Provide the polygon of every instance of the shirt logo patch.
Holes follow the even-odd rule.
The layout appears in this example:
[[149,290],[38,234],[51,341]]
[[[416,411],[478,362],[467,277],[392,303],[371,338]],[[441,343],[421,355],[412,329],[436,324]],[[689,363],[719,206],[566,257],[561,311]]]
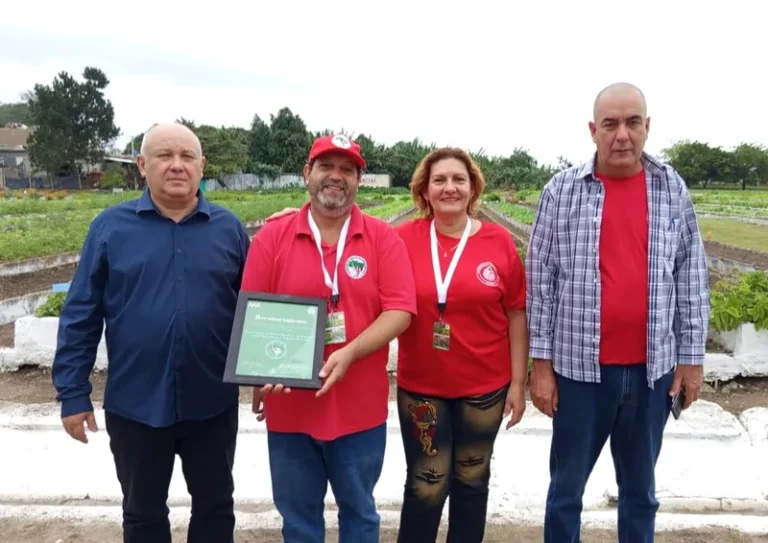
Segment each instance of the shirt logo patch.
[[351,148],[351,143],[346,136],[342,134],[339,134],[334,136],[331,140],[332,144],[338,148],[347,149]]
[[345,270],[348,276],[353,279],[360,279],[366,275],[367,271],[367,262],[362,256],[350,256],[346,261],[345,266]]
[[484,284],[490,287],[498,286],[499,282],[499,276],[495,265],[491,262],[482,262],[476,269],[477,278]]

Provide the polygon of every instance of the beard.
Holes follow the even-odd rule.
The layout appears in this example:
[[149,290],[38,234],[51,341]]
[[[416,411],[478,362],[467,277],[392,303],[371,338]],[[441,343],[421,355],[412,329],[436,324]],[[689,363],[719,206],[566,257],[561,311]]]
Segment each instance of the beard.
[[[313,195],[317,202],[326,210],[330,212],[342,212],[346,210],[351,200],[349,192],[351,188],[344,182],[336,182],[328,180],[318,183],[318,187]],[[339,189],[338,193],[330,193],[325,190],[328,187],[335,187]]]

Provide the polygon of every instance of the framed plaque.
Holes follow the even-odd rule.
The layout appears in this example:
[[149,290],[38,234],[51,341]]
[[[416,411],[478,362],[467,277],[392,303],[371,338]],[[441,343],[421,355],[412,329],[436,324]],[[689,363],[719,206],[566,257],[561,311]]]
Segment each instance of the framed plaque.
[[323,364],[327,315],[327,300],[320,298],[311,298],[286,295],[241,291],[238,298],[224,375],[224,382],[261,387],[266,384],[281,384],[290,388],[319,389],[323,385],[319,373]]

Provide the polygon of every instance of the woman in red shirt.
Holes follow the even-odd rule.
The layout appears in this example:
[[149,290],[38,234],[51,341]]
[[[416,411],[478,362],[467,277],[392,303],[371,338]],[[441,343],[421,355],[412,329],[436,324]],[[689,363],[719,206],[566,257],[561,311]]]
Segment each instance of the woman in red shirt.
[[446,148],[433,151],[423,159],[412,176],[411,192],[423,217],[397,227],[411,258],[417,293],[417,314],[408,329],[398,338],[397,401],[407,467],[407,473],[398,540],[403,543],[435,541],[446,496],[450,495],[448,541],[482,542],[486,521],[491,452],[503,418],[512,413],[507,430],[520,421],[525,408],[524,386],[527,377],[528,339],[525,311],[525,271],[510,233],[499,225],[474,219],[485,184],[483,174],[467,153],[460,149]]

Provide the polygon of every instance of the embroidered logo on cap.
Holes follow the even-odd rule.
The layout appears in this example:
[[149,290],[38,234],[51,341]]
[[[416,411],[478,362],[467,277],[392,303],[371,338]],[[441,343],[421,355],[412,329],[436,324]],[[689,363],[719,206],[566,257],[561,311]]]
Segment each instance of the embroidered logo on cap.
[[331,140],[332,144],[338,148],[347,149],[351,148],[351,142],[344,134],[339,134],[334,136]]

